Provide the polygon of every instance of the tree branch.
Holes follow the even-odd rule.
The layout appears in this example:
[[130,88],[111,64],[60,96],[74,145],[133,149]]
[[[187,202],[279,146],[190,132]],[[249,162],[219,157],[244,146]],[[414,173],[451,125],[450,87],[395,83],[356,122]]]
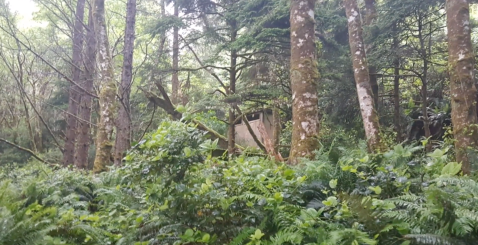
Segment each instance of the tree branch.
[[26,152],[32,156],[33,157],[42,162],[46,164],[50,165],[52,164],[48,162],[38,156],[32,151],[31,150],[18,145],[7,140],[2,138],[0,138],[0,142],[3,142],[20,150]]

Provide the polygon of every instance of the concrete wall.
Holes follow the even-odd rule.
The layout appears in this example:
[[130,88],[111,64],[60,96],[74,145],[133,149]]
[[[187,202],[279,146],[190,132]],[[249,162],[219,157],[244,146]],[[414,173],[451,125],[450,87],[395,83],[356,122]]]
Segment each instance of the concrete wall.
[[[257,120],[250,120],[249,123],[255,134],[262,143],[263,140],[258,129],[258,124],[263,123],[266,130],[271,140],[273,136],[273,118],[271,113],[260,113],[260,118]],[[241,119],[241,123],[235,125],[236,133],[235,137],[236,139],[236,143],[242,146],[249,147],[258,147],[252,136],[249,132],[245,124]]]

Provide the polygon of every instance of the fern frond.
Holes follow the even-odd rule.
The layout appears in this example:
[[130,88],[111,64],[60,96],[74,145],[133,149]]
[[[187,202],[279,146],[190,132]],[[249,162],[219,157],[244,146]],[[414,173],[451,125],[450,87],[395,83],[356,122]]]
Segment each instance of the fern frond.
[[440,235],[428,234],[409,234],[404,236],[405,239],[413,241],[418,244],[421,245],[466,245],[465,243],[459,240],[453,238],[441,236]]

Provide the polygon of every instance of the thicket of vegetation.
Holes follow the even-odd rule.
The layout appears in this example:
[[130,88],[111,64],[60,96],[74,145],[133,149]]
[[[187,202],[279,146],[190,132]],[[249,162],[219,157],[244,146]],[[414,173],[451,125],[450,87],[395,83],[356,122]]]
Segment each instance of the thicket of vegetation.
[[477,8],[475,1],[459,0],[235,0],[34,0],[24,3],[38,6],[31,21],[11,10],[7,0],[0,0],[0,240],[0,245],[121,244],[238,244],[397,245],[470,245],[478,242],[478,129],[476,76]]
[[40,163],[33,163],[19,169],[2,167],[0,189],[0,244],[278,244],[472,244],[478,237],[478,184],[474,178],[457,176],[462,166],[453,162],[447,145],[426,155],[424,146],[406,147],[398,145],[384,154],[367,154],[366,143],[352,148],[333,146],[319,150],[315,158],[293,167],[259,157],[242,155],[228,162],[211,156],[212,150],[216,148],[216,143],[203,137],[203,133],[191,125],[175,122],[163,122],[157,131],[148,135],[145,140],[127,155],[125,165],[97,175],[61,168],[52,168]]

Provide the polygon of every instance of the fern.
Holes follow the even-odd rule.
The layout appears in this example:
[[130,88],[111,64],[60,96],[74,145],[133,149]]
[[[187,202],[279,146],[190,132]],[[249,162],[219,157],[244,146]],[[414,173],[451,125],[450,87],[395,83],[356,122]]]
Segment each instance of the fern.
[[466,245],[465,243],[459,240],[453,238],[430,234],[409,234],[404,236],[405,239],[413,241],[419,245]]
[[304,239],[302,234],[295,232],[290,232],[280,231],[274,235],[271,239],[271,244],[273,245],[294,244],[301,244],[303,240]]
[[250,238],[248,237],[251,235],[255,232],[256,229],[249,227],[247,228],[242,229],[242,231],[228,244],[231,245],[241,245],[245,244],[245,241]]

